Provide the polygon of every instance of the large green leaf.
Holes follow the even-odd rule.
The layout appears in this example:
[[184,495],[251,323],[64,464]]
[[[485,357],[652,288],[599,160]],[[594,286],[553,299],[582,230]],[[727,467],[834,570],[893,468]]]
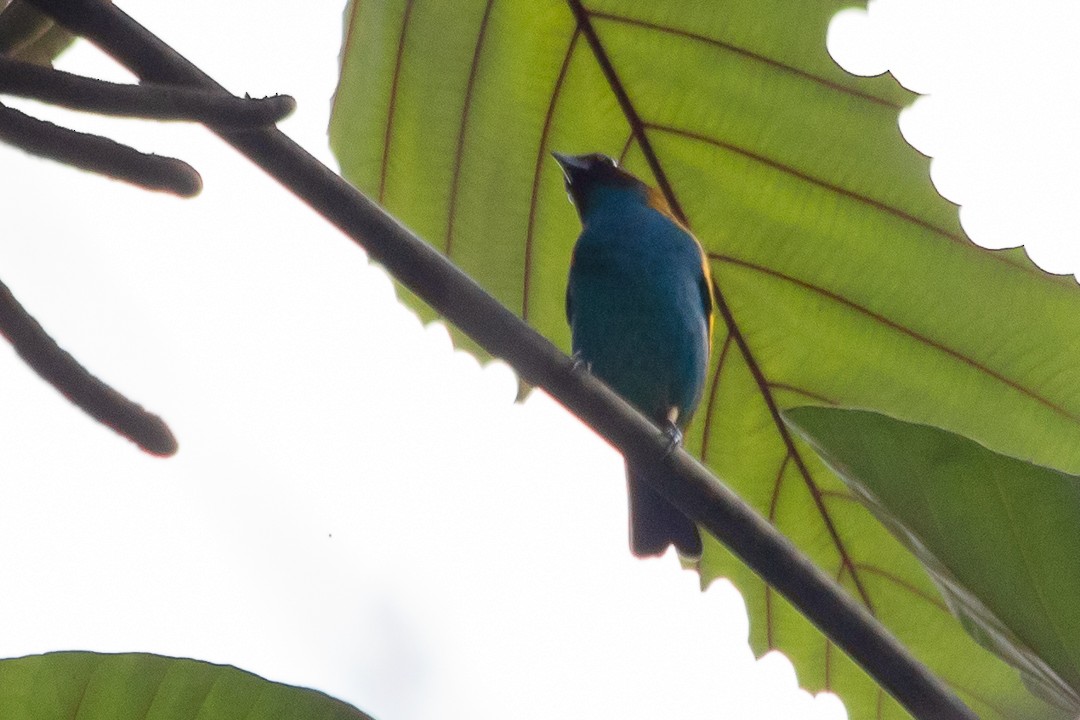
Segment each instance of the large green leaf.
[[1073,717],[1080,713],[1080,568],[1080,478],[998,454],[966,438],[933,427],[904,422],[864,410],[807,407],[788,410],[785,414],[862,500],[928,568],[951,607],[978,640],[1021,670],[1032,687],[1071,710]]
[[274,683],[234,667],[140,653],[102,654],[86,652],[57,652],[0,661],[0,717],[8,719],[59,720],[237,720],[370,720],[369,716],[340,701],[313,690]]
[[[972,641],[951,615],[919,561],[888,533],[780,419],[782,408],[813,403],[881,408],[894,416],[947,428],[1010,455],[1069,471],[1080,471],[1080,365],[1080,292],[1071,278],[1052,277],[1038,270],[1020,250],[989,252],[971,244],[960,229],[956,208],[935,193],[928,178],[928,159],[905,144],[897,128],[898,111],[914,97],[888,77],[858,78],[841,71],[825,52],[825,28],[844,0],[668,0],[597,0],[584,7],[576,0],[363,0],[350,7],[330,140],[345,174],[553,340],[568,348],[563,301],[570,249],[579,229],[549,151],[602,151],[621,158],[628,168],[664,188],[708,250],[721,304],[711,378],[703,405],[687,435],[687,446],[864,604],[984,718],[1055,717],[1055,712],[1026,693],[1016,672]],[[726,575],[742,590],[751,616],[751,643],[759,651],[778,647],[793,659],[805,687],[838,691],[853,717],[904,717],[903,711],[791,607],[715,542],[708,542],[700,567],[703,582]]]

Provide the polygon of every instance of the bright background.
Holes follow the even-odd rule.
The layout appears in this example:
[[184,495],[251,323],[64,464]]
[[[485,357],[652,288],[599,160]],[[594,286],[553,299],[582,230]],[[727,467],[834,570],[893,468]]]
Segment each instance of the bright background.
[[[204,175],[205,191],[193,201],[152,194],[0,147],[4,227],[0,276],[62,345],[103,378],[169,421],[182,450],[170,460],[153,459],[86,418],[0,346],[0,549],[2,566],[0,657],[63,649],[142,650],[233,664],[277,680],[320,688],[386,720],[431,718],[843,718],[837,698],[801,692],[788,661],[775,653],[753,660],[742,601],[725,581],[702,593],[673,556],[636,562],[628,554],[620,457],[541,393],[516,406],[510,370],[454,351],[442,326],[425,327],[395,300],[390,282],[355,246],[221,142],[200,128],[85,117],[12,100],[12,105],[192,163]],[[900,118],[906,137],[935,159],[931,175],[977,241],[995,248],[1025,243],[1038,263],[1061,273],[1079,268],[1075,198],[1077,189],[1075,3],[1041,0],[1024,4],[931,0],[876,0],[870,14],[846,10],[834,24],[829,46],[848,68],[868,75],[889,68],[910,88],[930,94]],[[300,108],[282,129],[329,164],[325,135],[341,28],[340,3],[119,1],[122,7],[234,92],[294,94]],[[120,81],[130,76],[82,42],[57,63],[66,69]]]

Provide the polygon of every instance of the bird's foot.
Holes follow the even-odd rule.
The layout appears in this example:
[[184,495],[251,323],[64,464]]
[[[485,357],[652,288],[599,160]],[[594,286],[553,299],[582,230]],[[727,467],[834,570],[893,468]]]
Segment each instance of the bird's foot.
[[664,432],[668,439],[668,443],[664,456],[666,460],[669,457],[681,446],[683,439],[683,432],[673,423],[669,423],[664,427]]
[[571,357],[573,363],[571,368],[573,372],[584,372],[591,373],[591,363],[584,358],[580,352],[574,352]]

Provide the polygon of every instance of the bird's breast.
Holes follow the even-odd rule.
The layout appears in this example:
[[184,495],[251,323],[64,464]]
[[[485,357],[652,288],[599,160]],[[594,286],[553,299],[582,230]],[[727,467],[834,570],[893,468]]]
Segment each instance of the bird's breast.
[[574,350],[590,363],[593,372],[640,409],[654,417],[666,415],[671,407],[679,407],[681,416],[689,417],[697,403],[703,386],[708,350],[707,321],[700,297],[701,258],[695,240],[658,214],[586,227],[575,251],[568,289],[572,310],[570,318]]

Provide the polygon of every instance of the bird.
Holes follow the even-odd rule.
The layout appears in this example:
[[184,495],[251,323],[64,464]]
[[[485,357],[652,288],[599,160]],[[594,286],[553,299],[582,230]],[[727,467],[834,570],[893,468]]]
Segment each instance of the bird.
[[[599,153],[576,155],[552,153],[561,168],[568,195],[583,226],[572,252],[565,301],[574,358],[641,412],[668,432],[674,449],[681,441],[682,433],[699,404],[706,384],[714,319],[713,287],[707,257],[700,243],[676,215],[663,194],[620,167],[611,157]],[[703,549],[697,525],[652,488],[641,469],[627,463],[631,553],[639,557],[662,555],[671,544],[685,557],[699,558]]]

